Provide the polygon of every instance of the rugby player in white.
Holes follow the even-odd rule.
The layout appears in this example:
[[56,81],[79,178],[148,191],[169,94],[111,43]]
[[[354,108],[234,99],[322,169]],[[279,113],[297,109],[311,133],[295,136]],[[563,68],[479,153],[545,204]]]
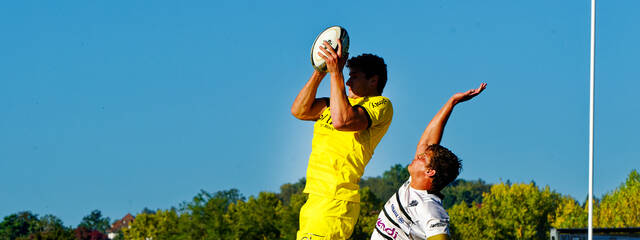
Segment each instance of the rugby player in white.
[[449,217],[442,205],[442,196],[440,192],[443,188],[456,179],[461,169],[461,161],[449,150],[439,145],[441,140],[444,128],[453,109],[457,104],[471,99],[481,93],[486,87],[486,83],[482,83],[478,88],[455,94],[450,98],[429,123],[419,141],[414,159],[408,167],[410,177],[387,202],[380,213],[371,237],[372,240],[397,240],[412,239],[449,240]]

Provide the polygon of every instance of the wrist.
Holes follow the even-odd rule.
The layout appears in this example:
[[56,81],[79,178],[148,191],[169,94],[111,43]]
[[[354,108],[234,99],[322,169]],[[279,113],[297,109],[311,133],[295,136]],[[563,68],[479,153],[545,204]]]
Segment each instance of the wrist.
[[321,72],[317,70],[314,70],[313,74],[311,75],[315,78],[318,79],[322,79],[326,76],[327,72]]
[[342,71],[333,71],[329,72],[331,74],[331,76],[338,77],[343,77],[343,75]]
[[452,97],[452,99],[451,97],[447,103],[451,105],[452,107],[456,105],[460,102],[459,100]]

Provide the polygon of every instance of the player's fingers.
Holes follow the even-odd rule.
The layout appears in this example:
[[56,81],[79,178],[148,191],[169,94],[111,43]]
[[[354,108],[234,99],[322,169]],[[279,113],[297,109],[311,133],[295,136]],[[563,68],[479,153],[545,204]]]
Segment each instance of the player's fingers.
[[323,53],[326,58],[328,58],[328,57],[333,55],[325,48],[322,48],[322,47],[320,48],[321,52],[317,52],[320,53],[318,54]]
[[325,60],[325,63],[328,59],[327,56],[325,56],[322,52],[318,52],[318,54],[321,58]]
[[331,47],[328,41],[327,42],[326,40],[322,42],[323,45],[325,49],[331,48]]
[[336,57],[336,56],[335,52],[333,48],[328,42],[329,41],[324,41],[325,49],[329,52],[330,56]]
[[327,52],[328,54],[327,48],[326,50],[326,46],[322,46],[318,49],[320,49],[320,52],[322,52],[326,54]]
[[480,95],[481,90],[475,89],[474,89],[472,93],[468,96],[473,97],[474,97],[478,95],[479,93]]

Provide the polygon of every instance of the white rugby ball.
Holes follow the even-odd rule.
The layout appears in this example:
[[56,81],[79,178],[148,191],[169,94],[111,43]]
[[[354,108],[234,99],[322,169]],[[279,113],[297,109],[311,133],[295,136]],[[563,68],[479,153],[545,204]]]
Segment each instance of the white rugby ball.
[[342,47],[342,56],[348,53],[349,43],[349,37],[347,33],[346,29],[339,26],[333,26],[326,29],[317,36],[312,46],[311,51],[311,62],[313,67],[317,70],[321,72],[326,72],[327,70],[325,60],[320,57],[318,53],[323,51],[320,49],[324,47],[323,41],[328,41],[332,48],[337,51],[338,41],[341,41]]

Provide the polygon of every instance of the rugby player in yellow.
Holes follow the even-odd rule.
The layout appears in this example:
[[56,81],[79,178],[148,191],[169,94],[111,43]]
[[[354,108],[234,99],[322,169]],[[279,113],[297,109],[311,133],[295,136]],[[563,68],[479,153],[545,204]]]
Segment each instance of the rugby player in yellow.
[[[327,73],[315,71],[297,96],[291,108],[292,113],[297,119],[315,121],[311,153],[307,170],[307,179],[304,192],[309,194],[309,198],[302,208],[300,214],[300,227],[296,237],[300,240],[341,239],[349,238],[357,221],[360,209],[359,204],[359,181],[367,164],[371,158],[377,145],[386,132],[391,122],[393,110],[390,100],[381,95],[387,80],[387,70],[383,58],[370,54],[364,54],[348,60],[348,53],[342,54],[340,41],[336,52],[325,42],[326,49],[319,55],[326,61],[327,69],[330,74],[330,98],[316,98],[317,88]],[[345,64],[350,70],[346,85],[350,87],[347,96],[343,72]]]

